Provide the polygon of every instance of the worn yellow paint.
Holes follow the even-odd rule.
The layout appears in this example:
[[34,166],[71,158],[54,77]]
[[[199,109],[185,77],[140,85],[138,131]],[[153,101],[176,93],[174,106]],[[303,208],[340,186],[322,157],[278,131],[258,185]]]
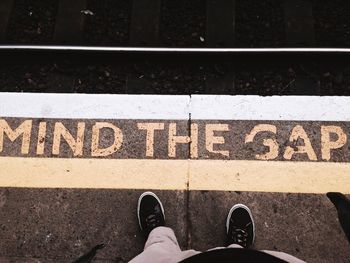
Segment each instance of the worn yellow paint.
[[[263,141],[263,145],[267,147],[269,147],[269,152],[267,152],[263,154],[257,154],[256,153],[255,158],[259,160],[272,160],[277,158],[279,153],[279,146],[276,139],[268,138],[264,138]],[[249,143],[253,142],[256,135],[261,132],[270,132],[274,134],[278,133],[277,132],[277,128],[275,125],[267,124],[259,124],[255,126],[254,127],[249,134],[246,134],[245,143]]]
[[206,149],[208,152],[220,154],[224,156],[229,157],[229,151],[225,150],[214,150],[214,145],[220,144],[224,144],[226,139],[222,136],[215,136],[214,132],[216,131],[220,131],[225,132],[229,131],[229,125],[227,124],[206,124],[205,128],[206,140]]
[[170,123],[169,125],[169,129],[168,150],[168,156],[172,158],[176,158],[176,148],[177,144],[190,144],[190,154],[191,158],[198,158],[198,124],[194,123],[193,122],[190,126],[191,134],[190,136],[183,136],[177,135],[177,124],[175,123]]
[[[341,127],[332,125],[330,126],[323,126],[322,124],[321,129],[321,145],[322,159],[325,160],[329,161],[331,158],[331,149],[338,149],[342,147],[346,144],[347,140],[347,136],[346,135]],[[335,141],[331,141],[331,137],[330,134],[332,133],[337,135],[337,140]]]
[[0,187],[60,188],[84,188],[127,189],[200,190],[240,191],[279,192],[304,193],[324,193],[330,191],[337,191],[350,194],[350,163],[308,162],[264,161],[227,160],[160,160],[138,159],[79,159],[0,157]]
[[137,189],[163,189],[168,190],[185,189],[187,184],[187,171],[188,169],[186,161],[176,160],[170,161],[162,160],[154,161],[150,160],[124,159],[74,159],[52,158],[31,158],[9,157],[0,157],[0,187],[21,187],[44,188],[91,188],[124,189],[128,188]]
[[154,143],[155,131],[158,130],[164,130],[164,123],[138,123],[137,125],[139,130],[146,130],[146,154],[147,157],[154,157]]
[[[107,122],[96,122],[94,126],[92,128],[92,136],[91,151],[91,155],[95,157],[103,157],[108,156],[119,150],[122,145],[123,139],[123,134],[121,130],[119,128],[112,124]],[[112,130],[113,130],[114,135],[114,139],[113,144],[108,147],[103,149],[99,148],[100,134],[100,130],[104,128],[108,128]]]
[[219,161],[213,160],[209,161],[201,160],[191,161],[190,170],[190,182],[192,190],[199,190],[204,189],[208,190],[237,191],[283,192],[298,193],[325,193],[331,191],[337,191],[345,193],[350,193],[350,163],[310,162],[268,161],[242,161],[238,160],[232,161]]
[[310,140],[307,134],[304,129],[302,125],[296,125],[293,129],[291,133],[289,141],[291,142],[289,143],[297,142],[299,138],[303,140],[304,144],[305,145],[296,145],[295,147],[287,146],[284,153],[283,157],[287,160],[291,160],[293,155],[296,154],[305,154],[305,152],[308,156],[309,160],[315,161],[317,160],[317,156],[313,148]]

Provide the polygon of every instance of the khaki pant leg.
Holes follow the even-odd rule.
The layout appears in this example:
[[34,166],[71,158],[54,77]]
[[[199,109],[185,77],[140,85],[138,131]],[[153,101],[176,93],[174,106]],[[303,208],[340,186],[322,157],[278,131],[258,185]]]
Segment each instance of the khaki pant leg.
[[179,246],[175,235],[172,229],[165,227],[157,227],[151,231],[145,245],[143,252],[130,261],[130,263],[163,263],[167,262],[168,263],[177,262],[177,258],[181,255],[181,250]]

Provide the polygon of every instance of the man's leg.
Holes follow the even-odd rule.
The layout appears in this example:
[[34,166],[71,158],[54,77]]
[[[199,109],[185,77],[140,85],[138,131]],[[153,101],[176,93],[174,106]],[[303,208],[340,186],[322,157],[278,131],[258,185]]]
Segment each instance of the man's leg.
[[150,262],[155,263],[167,263],[178,262],[199,252],[191,250],[189,251],[181,251],[174,233],[172,229],[165,227],[165,218],[163,205],[157,196],[151,192],[145,192],[140,197],[138,203],[137,214],[141,230],[143,231],[147,239],[143,252],[130,261],[130,263],[146,263]]
[[160,262],[158,263],[167,262],[177,262],[173,260],[175,260],[181,252],[181,251],[174,233],[172,229],[165,227],[160,227],[153,229],[150,233],[145,245],[143,252],[130,261],[130,263],[137,263]]
[[[227,241],[229,245],[228,248],[247,248],[253,245],[255,237],[255,225],[253,219],[252,214],[249,208],[242,204],[238,204],[233,206],[229,212],[226,223]],[[288,254],[282,252],[263,250],[261,251],[291,263],[304,263],[304,262]]]

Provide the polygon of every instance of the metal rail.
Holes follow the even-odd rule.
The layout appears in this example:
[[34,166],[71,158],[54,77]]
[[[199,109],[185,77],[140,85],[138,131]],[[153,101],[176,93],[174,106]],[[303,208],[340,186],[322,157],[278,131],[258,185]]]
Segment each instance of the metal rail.
[[0,51],[22,51],[20,50],[27,51],[25,50],[32,51],[82,51],[105,52],[134,52],[157,53],[350,53],[350,48],[177,48],[155,47],[120,47],[86,46],[77,46],[55,45],[0,45]]

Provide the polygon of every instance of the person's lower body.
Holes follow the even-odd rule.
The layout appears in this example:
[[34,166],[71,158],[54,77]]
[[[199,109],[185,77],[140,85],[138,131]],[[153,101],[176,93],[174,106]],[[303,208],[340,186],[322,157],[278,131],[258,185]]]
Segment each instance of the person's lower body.
[[[167,227],[156,227],[150,234],[144,248],[144,251],[129,262],[132,263],[164,263],[166,262],[171,263],[180,262],[180,261],[195,255],[201,253],[200,251],[191,250],[187,250],[181,251],[174,233],[173,230]],[[300,263],[304,262],[288,254],[281,252],[274,251],[262,250],[264,252],[281,259],[291,263]],[[242,246],[235,244],[230,244],[227,248],[243,248]],[[219,247],[213,249],[224,249],[227,247]]]
[[[162,204],[158,197],[153,193],[149,192],[145,192],[140,196],[137,213],[141,230],[144,232],[147,238],[143,252],[130,261],[130,263],[167,263],[178,262],[202,252],[191,250],[182,251],[178,244],[177,239],[172,229],[165,226],[165,222],[164,209]],[[243,205],[239,204],[232,207],[228,214],[226,226],[227,242],[228,246],[215,248],[213,249],[238,248],[245,248],[249,247],[253,244],[255,236],[255,225],[249,208]],[[276,251],[262,250],[264,252],[278,258],[291,263],[302,263],[303,261],[295,257],[285,253]]]
[[175,235],[172,229],[165,227],[158,227],[151,231],[145,244],[144,251],[140,254],[130,261],[130,263],[161,263],[166,262],[173,263],[178,262],[184,259],[192,256],[196,254],[201,253],[193,250],[183,251],[182,252],[179,246]]

